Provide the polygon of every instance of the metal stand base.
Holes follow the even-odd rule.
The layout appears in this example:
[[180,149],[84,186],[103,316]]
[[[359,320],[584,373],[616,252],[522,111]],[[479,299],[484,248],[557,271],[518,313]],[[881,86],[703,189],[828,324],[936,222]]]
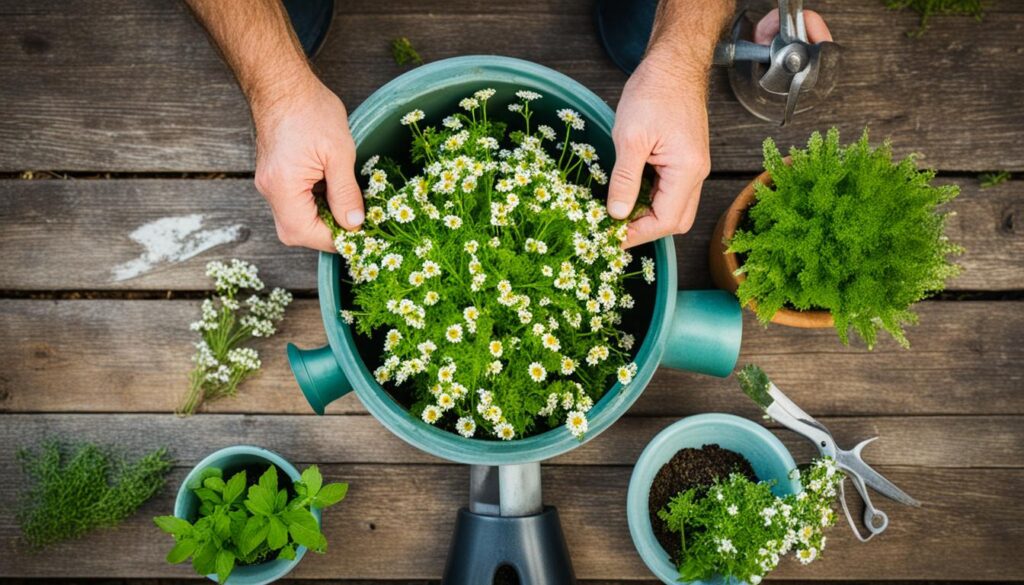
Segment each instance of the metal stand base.
[[504,566],[511,567],[517,574],[520,585],[574,585],[576,581],[557,511],[554,507],[545,507],[541,513],[529,516],[507,517],[475,514],[464,508],[459,510],[442,581],[442,585],[491,585],[498,570]]

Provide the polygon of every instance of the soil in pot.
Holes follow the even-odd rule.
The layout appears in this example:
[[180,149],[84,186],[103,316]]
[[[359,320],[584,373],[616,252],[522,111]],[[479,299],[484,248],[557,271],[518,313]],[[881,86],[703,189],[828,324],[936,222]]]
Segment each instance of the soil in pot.
[[752,481],[758,481],[748,460],[738,453],[722,448],[716,444],[708,444],[699,449],[693,448],[685,448],[677,452],[658,472],[653,480],[649,494],[649,509],[650,519],[656,538],[675,563],[679,563],[678,555],[680,551],[679,535],[669,531],[664,522],[658,516],[658,511],[663,508],[679,493],[697,487],[699,492],[706,492],[716,479],[723,479],[734,473],[739,473]]

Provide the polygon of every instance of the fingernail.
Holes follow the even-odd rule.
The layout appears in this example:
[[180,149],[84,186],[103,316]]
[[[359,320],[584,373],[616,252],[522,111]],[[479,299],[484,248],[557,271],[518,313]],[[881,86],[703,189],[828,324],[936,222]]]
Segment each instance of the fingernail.
[[609,204],[609,214],[615,218],[619,219],[623,218],[627,216],[629,212],[629,207],[627,203],[622,201],[615,201]]
[[350,210],[346,215],[347,223],[348,221],[349,226],[355,227],[360,225],[363,221],[365,216],[363,211],[359,210]]

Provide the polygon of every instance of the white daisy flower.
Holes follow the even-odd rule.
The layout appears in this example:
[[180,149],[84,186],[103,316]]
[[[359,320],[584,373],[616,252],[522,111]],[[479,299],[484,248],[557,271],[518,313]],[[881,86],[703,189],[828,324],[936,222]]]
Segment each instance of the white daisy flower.
[[566,422],[566,426],[572,435],[577,438],[580,438],[588,431],[589,425],[586,415],[580,411],[570,411],[567,415]]
[[560,371],[562,374],[567,376],[572,374],[575,370],[578,365],[576,361],[569,357],[563,357],[561,361],[561,366]]
[[558,338],[551,333],[543,334],[542,341],[543,345],[545,348],[555,352],[558,352],[561,348],[560,342]]
[[466,321],[476,321],[479,316],[479,310],[474,306],[467,306],[463,312],[463,316]]
[[438,293],[434,291],[428,291],[424,296],[424,304],[428,306],[433,306],[438,302],[440,298]]
[[460,130],[463,126],[462,122],[455,116],[448,116],[442,120],[442,125],[447,128],[455,130]]
[[739,511],[738,507],[734,504],[730,504],[727,508],[727,513],[731,516],[736,516],[739,512]]
[[501,341],[494,340],[490,342],[488,347],[490,352],[494,357],[498,358],[502,357],[504,347]]
[[361,170],[361,174],[365,176],[370,176],[378,163],[380,159],[380,155],[373,155],[365,162]]
[[446,215],[443,219],[445,226],[450,229],[456,229],[460,228],[463,224],[463,220],[459,217],[454,215]]
[[454,398],[450,394],[446,393],[441,393],[437,398],[437,406],[444,411],[449,410],[454,407],[455,403]]
[[470,417],[460,417],[456,423],[456,428],[460,435],[466,438],[470,438],[474,435],[476,428],[476,422]]
[[439,407],[435,405],[427,405],[422,412],[421,417],[423,421],[429,424],[434,424],[441,418],[442,413]]
[[469,111],[475,110],[479,105],[479,101],[474,98],[463,98],[459,103],[459,107]]
[[545,139],[554,141],[557,137],[556,132],[550,126],[544,125],[540,125],[537,129],[538,133]]
[[816,558],[817,554],[817,550],[812,547],[804,549],[797,550],[797,557],[801,564],[806,565],[810,563]]
[[532,362],[528,367],[528,373],[533,381],[539,383],[545,380],[547,376],[547,372],[543,365],[538,362]]
[[458,324],[454,324],[447,328],[446,333],[446,339],[451,343],[456,344],[462,341],[463,335],[463,331],[462,326]]
[[642,265],[642,272],[644,280],[648,283],[653,283],[655,279],[655,264],[653,260],[647,257],[641,259]]
[[495,436],[496,436],[503,440],[512,440],[515,436],[515,431],[511,424],[506,422],[502,422],[495,425]]

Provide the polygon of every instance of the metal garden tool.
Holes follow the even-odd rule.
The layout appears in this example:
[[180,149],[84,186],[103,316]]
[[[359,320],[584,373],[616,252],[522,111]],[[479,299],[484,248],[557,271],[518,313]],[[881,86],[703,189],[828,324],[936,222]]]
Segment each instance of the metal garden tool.
[[[757,118],[785,125],[790,122],[794,115],[808,111],[825,99],[835,86],[841,49],[838,44],[832,42],[810,43],[805,26],[802,0],[779,0],[780,31],[768,46],[753,42],[757,19],[751,10],[743,10],[736,16],[727,41],[716,46],[713,64],[729,68],[730,85],[739,102]],[[599,0],[597,4],[597,19],[599,34],[609,54],[619,67],[630,73],[640,64],[652,29],[658,0]]]
[[[864,542],[885,531],[889,523],[888,516],[873,505],[867,487],[871,488],[886,497],[902,504],[919,507],[921,503],[907,494],[865,462],[862,456],[864,447],[879,437],[874,437],[861,442],[849,450],[839,448],[828,429],[809,415],[793,402],[776,386],[772,383],[759,367],[751,365],[744,368],[739,374],[741,385],[745,393],[753,399],[772,419],[814,443],[820,454],[832,458],[846,477],[840,484],[840,497],[843,509],[850,526],[857,538]],[[851,480],[864,505],[863,523],[868,533],[864,536],[854,519],[846,501],[845,492],[845,479]]]

